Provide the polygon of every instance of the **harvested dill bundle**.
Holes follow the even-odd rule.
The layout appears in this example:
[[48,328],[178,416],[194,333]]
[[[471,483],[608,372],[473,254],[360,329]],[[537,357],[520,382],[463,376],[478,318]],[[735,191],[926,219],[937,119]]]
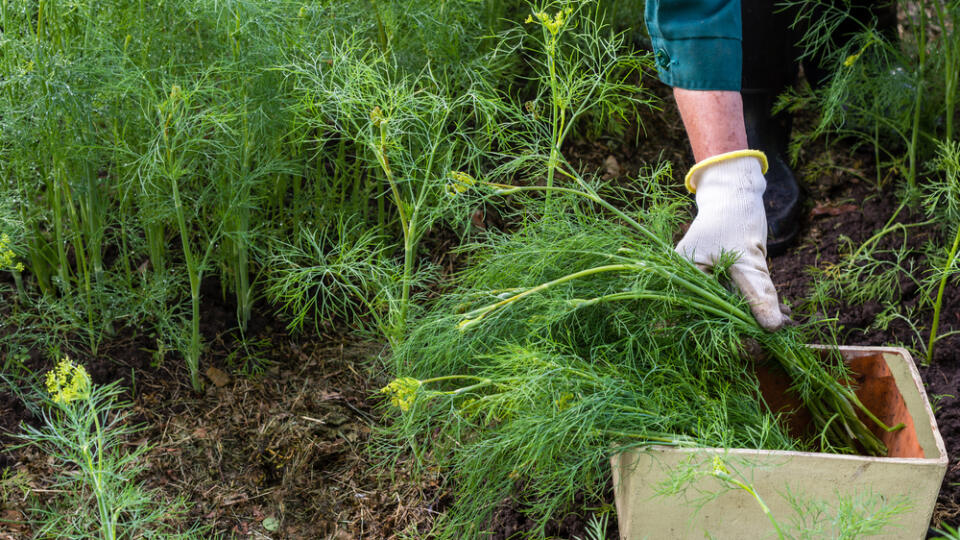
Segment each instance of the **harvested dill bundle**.
[[[674,252],[671,241],[680,203],[649,179],[643,209],[611,204],[573,173],[579,188],[550,188],[555,198],[543,206],[538,218],[526,217],[517,233],[491,233],[483,243],[473,246],[472,264],[459,276],[457,289],[438,302],[412,329],[408,339],[395,350],[397,379],[383,390],[402,413],[388,431],[400,448],[412,448],[419,459],[438,464],[448,473],[456,498],[437,527],[439,537],[477,537],[499,503],[513,496],[543,528],[549,518],[581,495],[596,497],[605,488],[609,473],[606,458],[624,448],[651,444],[793,450],[811,450],[813,442],[795,440],[763,402],[745,342],[758,342],[792,379],[796,393],[810,411],[821,434],[818,441],[824,451],[885,453],[883,445],[856,416],[855,408],[862,408],[850,389],[837,382],[846,372],[838,359],[825,363],[805,345],[816,327],[789,327],[771,335],[756,324],[744,300]],[[518,188],[489,184],[499,196],[548,189],[534,186]]]

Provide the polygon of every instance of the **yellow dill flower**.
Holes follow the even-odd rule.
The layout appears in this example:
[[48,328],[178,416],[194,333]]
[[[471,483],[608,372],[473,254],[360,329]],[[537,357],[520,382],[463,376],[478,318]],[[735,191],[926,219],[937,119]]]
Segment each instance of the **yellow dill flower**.
[[22,263],[16,261],[16,253],[10,248],[11,242],[10,237],[5,233],[0,236],[0,271],[5,270],[10,270],[23,271],[24,267]]
[[573,397],[575,396],[571,393],[567,392],[560,395],[558,399],[555,400],[555,404],[557,408],[558,412],[562,412],[569,408],[572,404]]
[[856,53],[847,57],[844,62],[844,67],[849,67],[853,65],[860,56],[860,53]]
[[452,181],[445,186],[445,190],[449,196],[454,196],[466,192],[477,183],[477,180],[470,175],[466,173],[458,171],[451,171],[450,174]]
[[418,389],[422,386],[422,382],[416,379],[408,377],[401,377],[392,381],[386,386],[379,391],[390,396],[391,405],[397,407],[402,411],[408,411],[412,406],[415,399]]
[[851,67],[859,59],[869,46],[874,42],[870,41],[866,42],[857,53],[849,55],[845,60],[843,64],[846,67]]
[[375,106],[373,110],[371,111],[370,116],[371,121],[373,122],[375,126],[380,126],[386,120],[383,114],[382,110],[380,106]]
[[68,357],[64,357],[55,368],[46,373],[46,388],[55,403],[67,404],[74,400],[87,398],[90,392],[91,382],[89,375],[82,365],[72,363]]
[[729,471],[724,462],[719,456],[714,456],[712,462],[713,460],[713,470],[712,474],[715,476],[722,477],[729,475]]
[[568,7],[560,10],[552,17],[545,12],[535,12],[528,16],[524,22],[528,24],[537,20],[549,31],[552,36],[557,36],[568,20],[569,15],[573,13],[573,9]]

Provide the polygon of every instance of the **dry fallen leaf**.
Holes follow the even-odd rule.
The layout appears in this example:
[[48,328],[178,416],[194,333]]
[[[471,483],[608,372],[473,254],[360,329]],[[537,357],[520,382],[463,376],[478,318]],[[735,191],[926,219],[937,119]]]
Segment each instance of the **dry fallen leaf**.
[[218,387],[222,387],[226,385],[230,382],[230,378],[228,374],[223,371],[219,369],[214,367],[210,367],[205,372],[206,376]]
[[858,207],[853,204],[845,204],[837,206],[830,205],[829,203],[818,203],[810,210],[810,217],[812,218],[824,215],[837,216],[839,215],[857,211]]
[[24,517],[21,512],[14,510],[4,510],[0,515],[0,520],[9,531],[18,532],[25,531],[26,527],[22,522],[24,521]]
[[616,178],[621,176],[622,170],[616,158],[612,154],[606,158],[604,163],[606,171],[604,178],[609,179]]

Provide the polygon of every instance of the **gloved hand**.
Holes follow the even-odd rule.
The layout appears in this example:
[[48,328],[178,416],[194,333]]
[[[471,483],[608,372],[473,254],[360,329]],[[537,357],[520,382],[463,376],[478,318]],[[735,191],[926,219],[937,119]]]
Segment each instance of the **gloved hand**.
[[761,151],[743,150],[723,154],[703,160],[692,168],[686,178],[687,188],[695,194],[698,212],[688,231],[678,244],[675,250],[704,269],[712,267],[724,252],[740,256],[729,270],[731,277],[746,299],[758,323],[767,330],[776,331],[786,322],[780,310],[776,289],[771,280],[766,262],[766,245],[767,227],[762,196],[766,185],[763,175],[767,165],[766,158]]

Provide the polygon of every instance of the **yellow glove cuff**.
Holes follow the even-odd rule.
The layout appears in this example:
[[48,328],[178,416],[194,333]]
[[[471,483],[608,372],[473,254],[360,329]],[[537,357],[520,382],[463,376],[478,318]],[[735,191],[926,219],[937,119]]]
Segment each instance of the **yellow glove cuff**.
[[743,157],[756,157],[760,162],[762,174],[766,174],[768,167],[768,162],[764,152],[757,150],[739,150],[710,157],[696,164],[690,169],[685,178],[685,185],[690,193],[696,193],[696,177],[698,173],[708,166],[727,160]]

